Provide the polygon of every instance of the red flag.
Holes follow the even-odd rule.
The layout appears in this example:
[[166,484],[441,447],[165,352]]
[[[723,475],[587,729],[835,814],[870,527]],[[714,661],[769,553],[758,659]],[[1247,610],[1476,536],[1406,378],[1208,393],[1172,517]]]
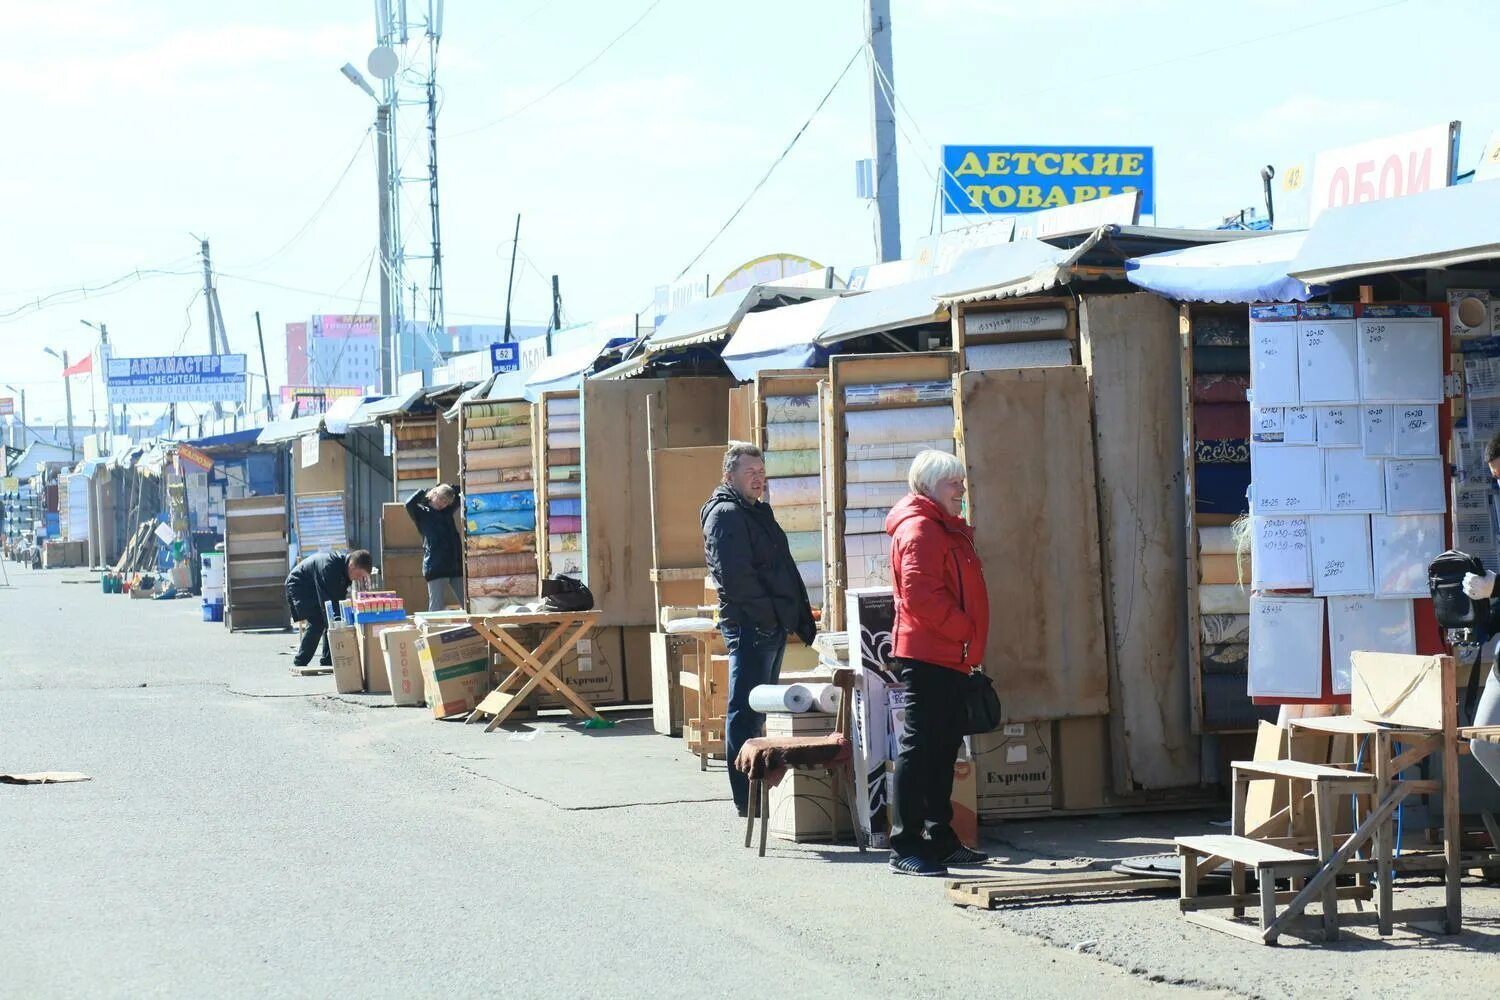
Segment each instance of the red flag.
[[92,373],[92,361],[93,355],[90,353],[74,364],[64,369],[64,377]]

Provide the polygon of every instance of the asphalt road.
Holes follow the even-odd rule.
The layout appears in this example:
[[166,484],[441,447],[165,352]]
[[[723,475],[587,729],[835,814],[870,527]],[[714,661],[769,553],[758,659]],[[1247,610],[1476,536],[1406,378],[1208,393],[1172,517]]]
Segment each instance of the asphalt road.
[[[744,849],[722,774],[703,775],[679,747],[636,717],[609,731],[586,732],[556,719],[508,733],[434,721],[425,710],[380,707],[376,697],[333,695],[330,678],[291,678],[288,636],[233,634],[199,620],[196,601],[148,602],[103,595],[81,571],[33,572],[7,564],[12,587],[0,590],[0,771],[79,770],[90,783],[0,788],[0,997],[287,996],[806,996],[1060,997],[1374,995],[1448,995],[1500,978],[1500,890],[1481,887],[1467,894],[1473,932],[1456,941],[1401,933],[1388,944],[1357,939],[1330,949],[1300,944],[1266,950],[1184,924],[1170,899],[983,913],[950,906],[938,882],[889,875],[883,855],[841,846],[776,844],[765,860]],[[1205,817],[1155,817],[1010,825],[989,831],[1005,867],[1080,867],[1099,857],[1150,852],[1176,829],[1197,829]]]

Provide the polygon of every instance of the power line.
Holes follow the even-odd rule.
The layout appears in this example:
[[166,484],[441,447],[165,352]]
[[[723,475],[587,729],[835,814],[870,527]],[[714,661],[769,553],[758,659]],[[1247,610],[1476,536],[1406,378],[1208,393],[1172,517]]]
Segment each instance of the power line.
[[627,36],[650,15],[663,0],[651,0],[641,14],[601,49],[564,79],[534,99],[492,121],[476,127],[452,133],[441,138],[449,140],[483,131],[516,117],[546,100],[571,83],[604,57],[610,50]]
[[56,306],[70,304],[87,299],[91,296],[101,297],[105,294],[114,294],[138,283],[159,276],[197,276],[201,271],[181,271],[168,269],[170,267],[138,268],[100,285],[62,289],[37,298],[20,306],[0,313],[0,323],[8,322]]
[[865,48],[865,42],[860,42],[830,87],[781,153],[766,171],[744,199],[708,242],[680,271],[674,280],[679,280],[691,270],[738,217],[764,186],[778,167],[787,157],[829,100]]

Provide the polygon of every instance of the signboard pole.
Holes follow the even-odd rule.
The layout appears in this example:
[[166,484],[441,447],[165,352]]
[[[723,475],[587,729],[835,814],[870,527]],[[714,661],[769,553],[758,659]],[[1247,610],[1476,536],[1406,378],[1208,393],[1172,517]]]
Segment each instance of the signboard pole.
[[871,52],[870,77],[874,155],[874,191],[878,217],[877,240],[877,258],[881,263],[901,259],[896,133],[895,121],[890,4],[889,0],[866,0],[866,33]]

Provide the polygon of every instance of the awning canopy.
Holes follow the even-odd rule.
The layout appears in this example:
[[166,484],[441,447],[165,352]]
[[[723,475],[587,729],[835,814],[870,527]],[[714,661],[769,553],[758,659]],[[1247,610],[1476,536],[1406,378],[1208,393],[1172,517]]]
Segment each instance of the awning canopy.
[[748,288],[726,293],[688,304],[668,314],[657,329],[648,338],[647,353],[651,354],[701,344],[713,343],[729,338],[744,318],[759,306],[778,301],[784,305],[840,295],[840,291],[826,288],[802,288],[772,285],[755,285]]
[[642,352],[594,374],[589,378],[605,380],[622,380],[640,376],[646,371],[651,359],[648,355]]
[[307,434],[320,432],[324,425],[324,413],[315,413],[284,420],[275,421],[263,428],[257,439],[257,443],[262,445],[283,443],[295,440]]
[[1098,241],[1107,230],[1099,229],[1072,248],[1061,249],[1037,239],[1027,239],[972,249],[960,255],[952,269],[941,277],[939,301],[948,304],[980,302],[1039,293],[1064,284],[1072,279],[1074,266]]
[[378,396],[351,396],[334,399],[324,414],[324,428],[328,434],[341,436],[348,433],[351,426],[356,426],[362,421],[366,407],[385,398]]
[[1500,258],[1500,183],[1486,181],[1429,191],[1408,196],[1329,209],[1318,216],[1290,269],[1291,275],[1306,282],[1326,284],[1366,276],[1397,271],[1445,267]]
[[1143,256],[1127,261],[1127,279],[1137,286],[1176,301],[1237,303],[1306,301],[1323,291],[1291,276],[1288,272],[1307,235],[1306,231],[1294,231]]
[[939,321],[947,311],[936,298],[946,286],[948,275],[943,275],[846,296],[836,300],[819,331],[819,343],[826,345],[871,334]]
[[619,326],[602,324],[570,333],[570,346],[543,360],[524,381],[524,397],[535,402],[546,392],[578,390],[584,373],[594,365],[606,350],[632,342],[634,338],[622,335]]
[[370,403],[360,411],[356,426],[373,425],[383,418],[407,412],[420,401],[425,399],[426,387],[420,387],[406,393],[387,396]]
[[817,359],[821,331],[830,313],[843,298],[823,298],[748,314],[741,320],[735,333],[724,349],[720,358],[739,381],[749,381],[761,370],[810,367]]
[[242,448],[251,446],[256,444],[263,429],[256,427],[227,433],[203,437],[185,442],[200,449],[219,448]]

